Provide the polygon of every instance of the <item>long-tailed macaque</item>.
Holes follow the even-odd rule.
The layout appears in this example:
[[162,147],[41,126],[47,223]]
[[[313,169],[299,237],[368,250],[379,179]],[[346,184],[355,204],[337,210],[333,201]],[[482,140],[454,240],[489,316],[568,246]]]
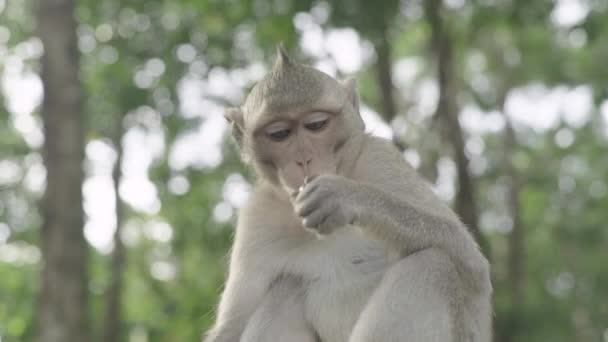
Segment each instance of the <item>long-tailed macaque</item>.
[[356,85],[352,80],[341,83],[319,71],[292,61],[280,47],[277,60],[269,74],[254,87],[241,108],[228,109],[226,113],[245,162],[256,170],[258,181],[246,205],[240,212],[231,259],[228,280],[218,308],[217,321],[204,340],[210,342],[257,341],[331,342],[447,341],[491,341],[491,287],[488,264],[469,232],[456,215],[438,199],[389,141],[367,135],[359,112]]

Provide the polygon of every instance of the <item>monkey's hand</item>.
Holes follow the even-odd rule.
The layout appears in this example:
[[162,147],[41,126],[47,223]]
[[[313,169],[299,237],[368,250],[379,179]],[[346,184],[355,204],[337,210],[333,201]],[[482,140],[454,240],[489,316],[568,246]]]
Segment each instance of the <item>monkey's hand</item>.
[[357,184],[353,181],[342,176],[330,175],[321,175],[310,180],[296,196],[293,201],[295,212],[302,220],[304,227],[311,229],[323,235],[329,234],[337,228],[353,223],[356,217],[356,209],[353,200],[355,196]]

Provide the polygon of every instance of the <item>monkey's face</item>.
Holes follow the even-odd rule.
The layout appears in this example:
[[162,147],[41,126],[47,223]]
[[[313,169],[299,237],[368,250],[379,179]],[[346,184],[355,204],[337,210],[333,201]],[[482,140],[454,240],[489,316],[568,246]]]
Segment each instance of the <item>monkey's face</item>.
[[358,110],[358,97],[354,80],[341,83],[320,71],[291,61],[284,51],[279,48],[279,54],[273,69],[253,88],[242,107],[227,109],[225,116],[231,122],[233,134],[240,148],[244,161],[254,166],[259,176],[290,192],[299,188],[307,177],[323,174],[335,174],[340,160],[340,152],[351,136],[363,133],[364,125]]
[[325,111],[308,112],[277,116],[274,120],[262,125],[254,132],[253,145],[254,164],[259,172],[289,192],[296,190],[302,185],[307,177],[323,174],[335,174],[337,166],[337,153],[348,137],[348,133],[343,122],[344,118],[342,113],[333,113]]

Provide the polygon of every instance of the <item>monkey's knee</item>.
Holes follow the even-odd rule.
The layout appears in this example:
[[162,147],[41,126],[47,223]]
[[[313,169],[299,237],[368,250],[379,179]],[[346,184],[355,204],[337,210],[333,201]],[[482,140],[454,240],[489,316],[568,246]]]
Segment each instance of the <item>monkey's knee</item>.
[[305,318],[304,311],[304,293],[301,283],[298,279],[290,277],[281,277],[273,284],[259,307],[255,312],[246,327],[240,341],[245,342],[283,341],[304,342],[317,342],[316,334]]
[[436,342],[457,341],[455,334],[455,307],[447,289],[452,285],[448,283],[451,275],[446,275],[441,272],[455,272],[442,263],[449,261],[443,254],[432,250],[425,250],[408,257],[391,267],[384,276],[380,285],[375,291],[358,319],[351,335],[350,342],[395,341],[415,341]]
[[428,293],[414,300],[402,300],[397,293],[382,298],[375,298],[375,302],[371,303],[368,309],[363,312],[356,324],[348,342],[381,342],[413,341],[436,342],[457,342],[454,336],[453,321],[447,303],[440,300]]

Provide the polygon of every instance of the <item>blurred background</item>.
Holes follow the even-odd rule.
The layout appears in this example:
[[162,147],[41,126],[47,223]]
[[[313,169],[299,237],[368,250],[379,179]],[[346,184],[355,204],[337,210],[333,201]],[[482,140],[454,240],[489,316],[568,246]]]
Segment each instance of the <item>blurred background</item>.
[[237,211],[247,199],[254,177],[239,160],[222,114],[225,106],[240,105],[248,91],[273,63],[276,44],[283,41],[293,57],[339,78],[357,75],[362,99],[362,111],[369,133],[389,138],[469,226],[493,265],[496,341],[608,341],[608,21],[607,0],[335,0],[103,0],[0,0],[0,341],[196,341],[214,319],[214,310],[226,273],[227,257]]

